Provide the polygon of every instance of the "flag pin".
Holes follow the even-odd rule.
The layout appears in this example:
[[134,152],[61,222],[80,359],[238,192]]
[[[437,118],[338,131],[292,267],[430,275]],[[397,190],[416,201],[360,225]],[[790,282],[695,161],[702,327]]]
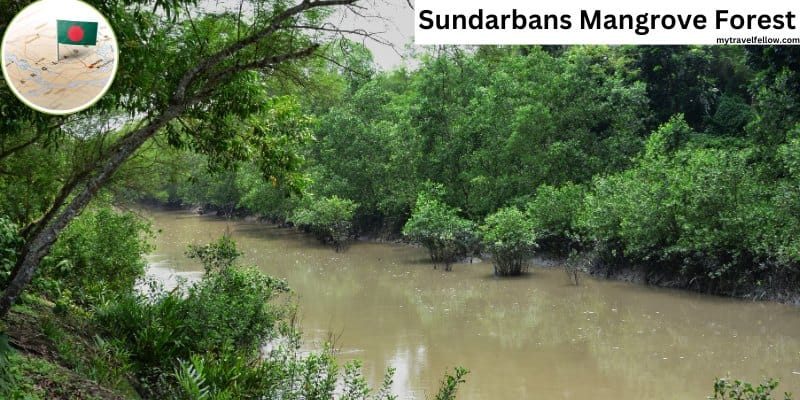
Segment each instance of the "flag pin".
[[95,46],[97,41],[98,26],[97,22],[62,20],[57,20],[57,59],[60,59],[60,44],[73,45]]

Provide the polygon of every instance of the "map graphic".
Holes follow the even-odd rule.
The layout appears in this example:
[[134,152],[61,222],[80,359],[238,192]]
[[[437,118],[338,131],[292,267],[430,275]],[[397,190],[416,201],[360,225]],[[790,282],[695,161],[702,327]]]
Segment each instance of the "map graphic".
[[[87,108],[101,97],[111,85],[117,69],[118,49],[115,36],[107,21],[98,11],[83,2],[75,0],[42,0],[27,7],[14,18],[8,27],[2,43],[2,70],[7,83],[21,100],[33,108],[50,114],[68,114]],[[71,38],[80,43],[92,43],[83,36],[87,27],[97,26],[95,45],[63,43]],[[67,27],[68,37],[58,34],[58,20],[75,25]]]

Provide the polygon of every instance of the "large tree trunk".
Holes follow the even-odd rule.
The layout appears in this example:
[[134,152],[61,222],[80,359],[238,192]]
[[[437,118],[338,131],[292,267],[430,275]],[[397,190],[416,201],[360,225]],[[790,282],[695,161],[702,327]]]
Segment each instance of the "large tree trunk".
[[33,277],[37,267],[41,261],[49,252],[61,231],[67,227],[69,223],[83,211],[96,194],[112,177],[122,164],[162,127],[179,114],[181,107],[173,106],[145,126],[124,137],[115,148],[103,164],[97,166],[83,187],[67,205],[59,213],[53,213],[52,221],[41,221],[44,226],[30,236],[20,254],[12,274],[11,280],[0,298],[0,318],[4,318],[23,290]]
[[[161,128],[178,116],[188,107],[211,95],[218,86],[235,74],[246,70],[273,69],[280,63],[309,56],[319,47],[316,43],[305,48],[274,55],[243,63],[239,63],[213,71],[223,61],[235,55],[243,49],[259,42],[282,28],[282,25],[295,16],[314,8],[354,4],[357,0],[303,0],[298,4],[284,10],[273,17],[271,23],[260,30],[204,59],[183,75],[172,97],[171,105],[166,111],[150,121],[147,125],[125,136],[113,149],[105,159],[86,175],[86,183],[65,206],[59,208],[59,201],[65,201],[73,192],[68,190],[64,197],[59,196],[51,210],[38,222],[25,231],[25,243],[13,271],[11,280],[0,298],[0,319],[6,316],[11,307],[35,274],[36,268],[49,251],[63,229],[84,210],[100,188],[106,185],[121,165]],[[204,88],[192,98],[186,99],[187,92],[200,78],[205,79],[203,83]],[[293,26],[297,29],[314,29],[313,27]],[[210,71],[215,73],[207,76]]]

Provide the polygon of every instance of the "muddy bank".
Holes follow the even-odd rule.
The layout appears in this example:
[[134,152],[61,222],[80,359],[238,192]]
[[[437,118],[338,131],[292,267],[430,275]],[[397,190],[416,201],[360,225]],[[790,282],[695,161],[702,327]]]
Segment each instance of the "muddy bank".
[[[785,285],[755,285],[738,287],[736,291],[709,290],[697,284],[695,279],[688,278],[657,272],[647,266],[608,266],[594,259],[595,255],[588,253],[579,254],[577,258],[584,258],[577,267],[580,272],[593,277],[658,287],[684,290],[708,295],[737,298],[759,301],[769,301],[800,306],[800,289]],[[151,209],[186,212],[199,216],[213,216],[232,220],[258,223],[277,227],[283,229],[294,229],[292,224],[284,220],[261,216],[242,208],[237,209],[209,204],[178,204],[166,203],[150,200],[140,204]],[[358,242],[392,244],[404,245],[416,248],[421,247],[407,240],[399,233],[384,227],[360,234],[352,238],[351,243]],[[531,267],[562,268],[568,261],[567,256],[551,251],[540,251],[530,261]],[[482,260],[491,263],[491,255],[482,254],[459,261],[467,264]]]
[[586,269],[585,273],[594,277],[656,287],[675,289],[699,293],[704,295],[735,298],[757,301],[768,301],[796,306],[800,306],[800,293],[796,288],[786,287],[764,287],[753,285],[748,288],[741,288],[734,293],[709,291],[700,288],[690,279],[655,273],[633,268],[619,268],[611,270],[604,268]]

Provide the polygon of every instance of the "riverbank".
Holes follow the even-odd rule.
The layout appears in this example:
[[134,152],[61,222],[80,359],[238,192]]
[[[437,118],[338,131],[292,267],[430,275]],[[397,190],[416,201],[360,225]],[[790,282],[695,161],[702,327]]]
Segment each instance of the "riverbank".
[[[224,236],[214,242],[190,247],[183,257],[199,262],[204,273],[200,279],[177,290],[164,288],[155,281],[142,293],[132,287],[123,292],[107,292],[93,303],[79,305],[64,295],[49,303],[45,294],[35,292],[27,294],[14,305],[13,311],[0,325],[0,399],[188,399],[314,398],[333,400],[338,393],[382,393],[375,398],[390,398],[389,383],[371,388],[363,377],[360,364],[338,365],[331,349],[300,353],[299,334],[296,330],[294,305],[285,281],[268,276],[254,267],[238,264],[239,253],[235,242]],[[459,381],[448,387],[451,394],[439,398],[453,400],[456,387],[467,372],[457,367],[453,373],[438,376]],[[392,372],[384,369],[386,382],[392,382]]]
[[[748,291],[731,294],[709,293],[694,285],[690,279],[683,279],[661,274],[649,273],[643,270],[630,267],[611,269],[590,262],[579,268],[582,273],[595,278],[623,282],[645,286],[679,290],[696,293],[709,296],[757,301],[771,302],[796,306],[800,306],[800,290],[792,291],[775,287],[771,288],[755,285]],[[533,265],[551,268],[560,268],[569,262],[568,257],[561,256],[553,253],[545,253],[534,256],[531,261]]]
[[[658,273],[648,266],[625,264],[610,266],[592,258],[597,256],[592,253],[578,254],[578,259],[584,258],[577,267],[584,274],[599,278],[627,282],[641,285],[683,290],[709,295],[760,301],[768,301],[797,306],[800,305],[800,288],[794,288],[788,285],[770,284],[753,282],[752,286],[743,285],[734,292],[712,291],[698,285],[695,279],[676,276],[666,273]],[[227,208],[210,205],[167,205],[155,202],[147,202],[140,205],[170,211],[179,211],[191,213],[200,216],[211,216],[228,219],[256,222],[285,229],[296,229],[292,224],[282,220],[264,218],[244,209],[239,209],[234,212],[227,212]],[[353,236],[352,241],[372,243],[380,243],[401,244],[414,247],[420,246],[403,237],[399,232],[390,232],[384,229]],[[568,261],[568,257],[551,251],[539,251],[528,263],[533,266],[550,268],[563,267]],[[491,255],[481,254],[462,260],[468,263],[477,259],[491,263]]]
[[743,289],[735,293],[711,293],[693,285],[691,279],[673,277],[663,274],[656,274],[630,268],[620,269],[609,274],[607,270],[603,269],[589,270],[589,274],[595,277],[632,283],[641,285],[682,290],[699,293],[703,295],[725,297],[755,301],[765,301],[796,306],[800,306],[800,291],[784,286],[766,287],[755,284],[751,285],[750,289]]
[[504,278],[493,277],[490,261],[455,263],[451,272],[433,268],[425,248],[399,243],[354,240],[346,251],[337,253],[308,234],[256,221],[193,215],[187,212],[153,212],[149,214],[160,235],[151,259],[184,274],[203,269],[184,257],[186,246],[228,233],[243,253],[242,262],[288,283],[297,298],[298,324],[303,332],[304,351],[315,351],[334,337],[339,361],[362,360],[370,383],[379,383],[385,367],[397,368],[396,392],[404,399],[425,399],[435,388],[443,370],[461,364],[472,371],[463,392],[466,400],[525,398],[524,392],[549,399],[641,400],[701,399],[708,396],[713,379],[727,374],[755,382],[768,375],[781,379],[781,389],[800,391],[800,375],[796,375],[796,355],[800,350],[800,321],[796,308],[770,302],[753,302],[583,276],[579,285],[573,285],[557,262],[541,268],[541,260],[533,260],[536,266],[523,276]]
[[[237,243],[244,264],[288,283],[297,302],[298,323],[303,332],[303,354],[315,353],[334,337],[338,361],[362,360],[367,381],[378,386],[387,367],[397,368],[393,391],[405,399],[425,399],[435,391],[443,372],[461,364],[472,370],[460,399],[525,398],[524,392],[551,399],[590,398],[598,400],[660,400],[706,398],[715,378],[727,374],[756,382],[769,375],[781,379],[781,389],[796,391],[800,386],[795,356],[800,352],[800,319],[795,308],[767,302],[749,302],[617,282],[607,279],[583,278],[578,286],[570,283],[553,259],[533,259],[537,267],[516,278],[495,278],[485,263],[458,263],[450,273],[431,268],[425,250],[405,244],[355,240],[348,251],[337,253],[305,234],[250,219],[229,219],[178,212],[142,210],[152,220],[157,232],[156,248],[148,259],[186,275],[203,271],[203,265],[186,257],[187,245],[207,243],[227,232]],[[129,331],[109,322],[93,327],[89,320],[93,313],[27,296],[16,307],[8,329],[15,347],[12,366],[23,373],[21,387],[35,398],[137,398],[137,394],[125,395],[104,376],[129,377],[120,361],[147,358],[149,347],[124,345],[110,339],[122,337],[140,338],[141,323],[132,323]],[[119,333],[99,340],[96,334],[101,329]],[[167,324],[162,333],[177,332],[179,325]],[[171,377],[177,371],[170,365],[161,372]],[[128,348],[127,356],[109,351],[114,348]],[[224,315],[236,315],[235,309],[225,308]],[[233,300],[213,304],[233,304]]]
[[110,348],[98,337],[87,317],[80,313],[55,313],[56,305],[44,298],[27,294],[10,312],[7,318],[0,322],[0,331],[6,334],[7,344],[13,350],[0,352],[8,357],[2,365],[4,382],[14,390],[3,392],[11,399],[84,399],[115,400],[139,398],[128,379],[128,372],[118,354],[109,353]]

